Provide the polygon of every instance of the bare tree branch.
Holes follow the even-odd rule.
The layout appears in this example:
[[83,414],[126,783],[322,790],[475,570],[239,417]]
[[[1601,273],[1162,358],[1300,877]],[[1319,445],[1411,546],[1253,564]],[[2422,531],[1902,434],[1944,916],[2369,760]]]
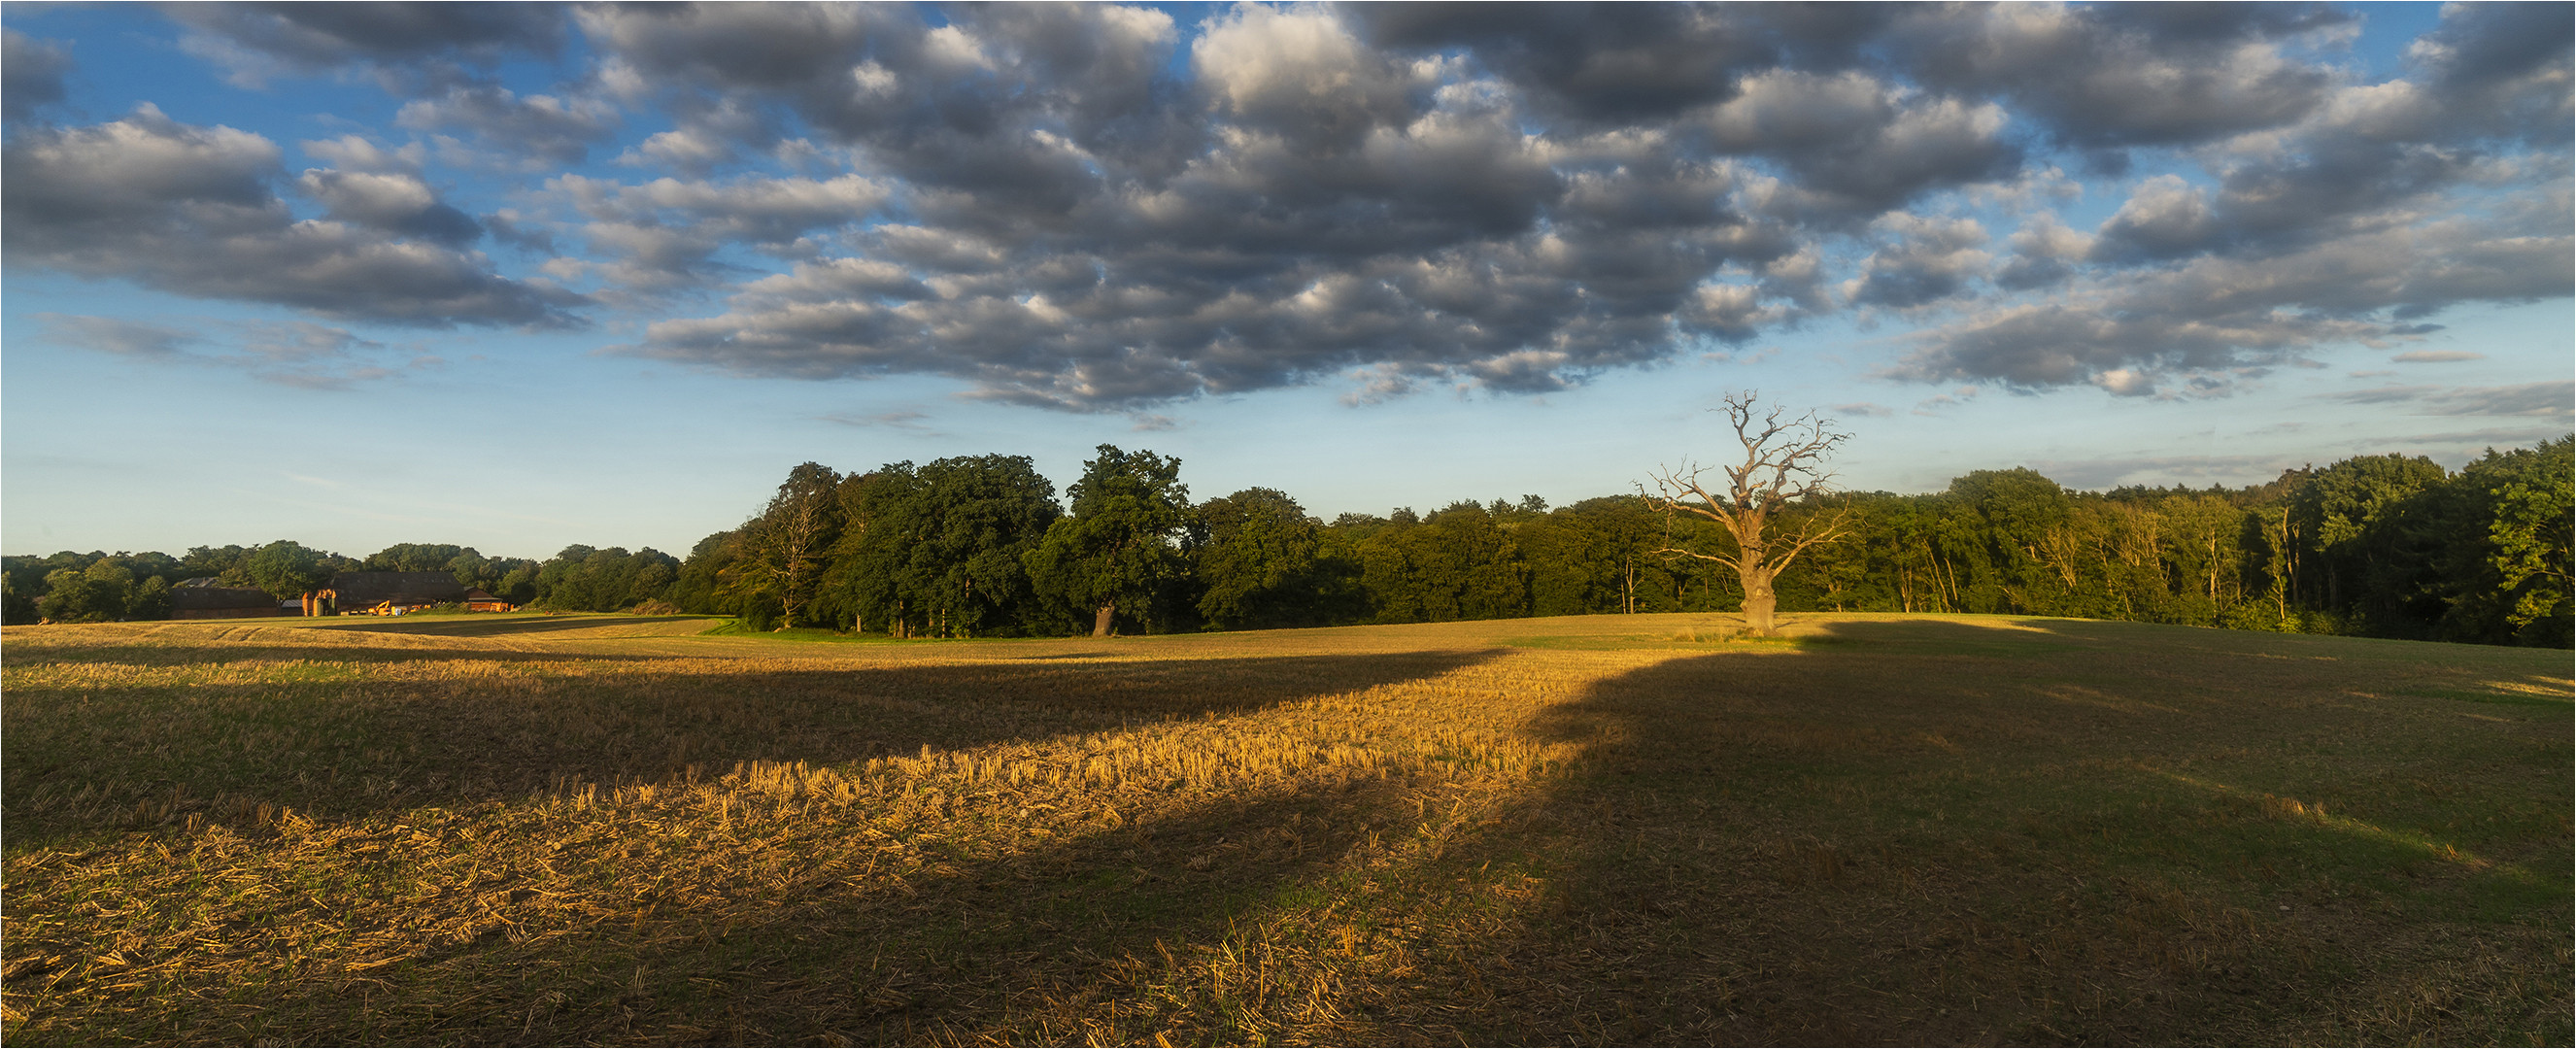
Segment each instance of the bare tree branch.
[[1825,462],[1850,436],[1814,410],[1794,417],[1781,405],[1761,406],[1757,391],[1744,391],[1727,395],[1721,408],[1745,451],[1741,465],[1717,467],[1727,479],[1722,491],[1712,492],[1702,479],[1712,468],[1685,459],[1679,468],[1664,467],[1652,476],[1658,491],[1648,500],[1669,514],[1686,512],[1719,524],[1734,541],[1735,553],[1710,554],[1671,545],[1656,552],[1722,563],[1736,571],[1745,588],[1747,623],[1762,634],[1772,633],[1773,579],[1801,553],[1813,546],[1834,542],[1846,534],[1844,514],[1809,518],[1793,536],[1769,535],[1773,517],[1790,504],[1827,494],[1834,476]]

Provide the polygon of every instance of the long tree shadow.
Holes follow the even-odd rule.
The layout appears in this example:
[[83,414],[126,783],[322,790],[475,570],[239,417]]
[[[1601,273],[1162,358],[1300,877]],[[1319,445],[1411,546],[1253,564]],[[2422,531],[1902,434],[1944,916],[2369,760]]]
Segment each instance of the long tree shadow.
[[[2379,789],[2391,770],[2467,757],[2565,785],[2564,709],[2531,719],[2520,735],[2421,740],[2351,694],[2381,684],[2382,670],[2285,660],[2259,640],[2210,636],[2192,662],[2089,624],[2022,624],[2039,644],[1999,644],[1994,626],[1861,622],[1799,658],[1685,657],[1609,679],[1529,726],[1534,734],[1587,748],[1572,773],[1443,861],[1456,873],[1511,865],[1551,880],[1549,905],[1524,909],[1512,934],[1449,945],[1449,963],[1390,996],[1394,1009],[1424,1016],[1463,996],[1478,1006],[1453,1032],[1469,1042],[1794,1043],[2481,1040],[2498,1028],[2564,1037],[2566,995],[2564,953],[2518,926],[2561,927],[2568,915],[2567,843],[2541,810],[2473,842],[2458,819],[2554,795],[2546,788],[2440,806]],[[2370,1027],[2380,997],[2433,994],[2451,1001],[2493,1001],[2498,1016],[2463,1008]],[[2517,943],[2515,959],[2478,972],[2445,960],[2480,941]],[[2422,931],[2480,914],[2515,916],[2433,948]],[[2318,739],[2378,740],[2383,750],[2313,753]]]
[[188,643],[184,644],[92,645],[74,649],[15,652],[5,662],[12,669],[37,665],[171,667],[199,666],[218,667],[243,664],[285,662],[433,665],[444,663],[499,662],[506,663],[567,662],[627,663],[671,660],[673,655],[600,652],[534,651],[525,649],[441,647],[405,648],[371,644],[302,644],[278,641]]
[[1129,724],[1245,713],[1309,698],[1432,677],[1491,657],[1493,653],[1437,652],[1403,656],[1291,656],[1228,660],[1221,685],[1212,686],[1205,660],[1074,661],[878,666],[844,670],[626,670],[599,676],[320,680],[299,683],[158,688],[90,685],[13,691],[0,747],[0,800],[13,848],[42,846],[64,835],[178,830],[193,822],[237,822],[249,812],[289,809],[332,820],[423,807],[457,808],[529,797],[568,782],[659,782],[719,773],[745,761],[802,762],[817,766],[1103,731]]
[[[986,1040],[1017,1015],[1077,1005],[1111,1018],[1094,1029],[1120,1041],[1150,1042],[1159,1030],[1227,1031],[1226,1017],[1176,1015],[1164,990],[1174,952],[1226,941],[1234,923],[1328,876],[1404,808],[1394,790],[1381,783],[1326,795],[1274,793],[1232,797],[1055,844],[999,855],[933,856],[903,877],[854,878],[855,860],[833,866],[800,890],[734,888],[719,898],[637,898],[637,913],[561,929],[533,916],[525,927],[499,924],[362,974],[236,983],[225,1014],[166,1015],[144,1030],[183,1041],[232,1041],[323,1032],[347,1041],[473,1044],[882,1044]],[[1021,1040],[1075,1042],[1073,1029],[1023,1030]]]
[[343,632],[477,638],[543,635],[562,632],[615,630],[673,623],[701,623],[710,628],[722,622],[721,618],[687,615],[661,616],[617,616],[612,618],[592,616],[490,619],[438,617],[426,619],[370,618],[330,621],[304,628]]

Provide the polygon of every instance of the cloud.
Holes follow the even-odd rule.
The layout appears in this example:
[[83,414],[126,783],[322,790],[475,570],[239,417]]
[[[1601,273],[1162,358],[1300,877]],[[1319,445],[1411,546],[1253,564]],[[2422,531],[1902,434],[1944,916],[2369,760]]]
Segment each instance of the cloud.
[[337,139],[304,141],[299,144],[304,153],[342,170],[382,174],[420,176],[426,157],[426,150],[417,142],[388,150],[361,136],[345,135]]
[[403,237],[414,237],[452,246],[467,245],[483,236],[481,225],[458,210],[439,201],[436,194],[416,176],[317,169],[307,169],[297,182],[299,190],[323,205],[329,218],[353,223]]
[[2206,193],[2175,174],[2162,174],[2146,180],[2110,219],[2098,229],[2090,255],[2101,261],[2155,261],[2196,254],[2208,249],[2221,235],[2221,224],[2209,205]]
[[1854,282],[1850,296],[1856,304],[1901,308],[1919,306],[1962,293],[1973,279],[1983,276],[1991,264],[1991,255],[1979,248],[1988,239],[1981,225],[1971,219],[1943,220],[1896,212],[1881,219],[1877,226],[1890,240],[1862,262],[1862,275]]
[[2365,405],[2388,404],[2412,404],[2415,414],[2455,416],[2496,416],[2564,419],[2576,415],[2576,382],[2556,381],[2493,387],[2444,387],[2428,385],[2399,385],[2321,395],[2322,399]]
[[2103,275],[2043,302],[1997,304],[1916,336],[1922,347],[1890,370],[1897,376],[1935,382],[1946,378],[1997,379],[2026,389],[2091,382],[2107,372],[2129,368],[2143,374],[2212,377],[2280,366],[2319,346],[2341,341],[2379,342],[2404,336],[2386,316],[2422,315],[2465,301],[2528,301],[2566,295],[2576,280],[2569,260],[2571,237],[2514,236],[2520,232],[2456,220],[2348,237],[2268,260],[2203,256],[2178,266]]
[[[326,317],[437,326],[462,323],[564,327],[579,323],[569,311],[584,302],[578,295],[496,275],[484,259],[439,241],[463,234],[456,216],[425,207],[404,219],[390,201],[409,199],[399,179],[369,184],[316,173],[311,189],[349,209],[346,217],[298,221],[268,185],[281,177],[278,148],[262,136],[229,128],[181,125],[147,103],[123,120],[80,128],[21,130],[0,150],[0,211],[9,267],[50,269],[90,278],[124,278],[155,289],[192,297],[284,305]],[[412,234],[387,228],[378,222],[418,225]]]
[[1891,417],[1896,413],[1895,409],[1869,402],[1850,403],[1833,405],[1830,410],[1841,415],[1867,417]]
[[405,104],[396,116],[399,125],[417,130],[466,129],[514,159],[557,165],[577,164],[586,159],[589,147],[614,135],[620,119],[614,107],[600,100],[537,94],[521,97],[506,89],[489,85],[458,85],[439,97],[421,99]]
[[202,340],[197,331],[121,318],[49,313],[39,313],[32,316],[47,327],[39,336],[41,341],[123,357],[150,359],[174,359],[186,353],[188,347]]
[[2394,355],[2390,360],[2401,363],[2447,363],[2473,361],[2486,359],[2486,355],[2469,351],[2431,351],[2412,351]]
[[879,413],[867,414],[834,413],[820,416],[821,420],[839,425],[857,428],[886,428],[926,434],[932,431],[921,422],[930,417],[926,413],[910,410],[896,410]]
[[2290,458],[2269,454],[2114,457],[2074,460],[2033,460],[2026,465],[2071,489],[2104,490],[2130,485],[2195,487],[2215,484],[2236,485],[2266,482],[2293,466]]
[[548,189],[568,200],[588,221],[579,228],[595,251],[613,260],[605,268],[606,280],[628,289],[648,293],[706,284],[727,271],[710,260],[727,245],[743,245],[784,257],[811,257],[818,249],[804,239],[811,230],[847,227],[871,216],[890,199],[886,187],[856,174],[823,179],[748,176],[721,182],[664,178],[638,185],[566,175],[548,182]]
[[1828,77],[1788,70],[1770,70],[1745,77],[1733,99],[1707,111],[1704,124],[1721,150],[1772,157],[1793,176],[1802,207],[1863,217],[1896,207],[1930,189],[2007,178],[2020,166],[2021,151],[2002,137],[2007,114],[1993,103],[1974,104],[1951,98],[1929,98],[1891,86],[1856,70]]
[[39,41],[15,30],[0,29],[0,119],[19,121],[29,118],[38,107],[61,102],[65,96],[63,79],[72,67],[71,59],[59,45],[49,41]]
[[[289,177],[265,138],[147,116],[71,130],[11,128],[7,261],[208,297],[286,304],[323,318],[560,325],[596,311],[624,332],[613,351],[741,374],[824,380],[902,374],[950,376],[972,396],[1074,411],[1137,413],[1179,400],[1312,382],[1342,386],[1360,403],[1435,389],[1535,394],[1845,316],[1925,325],[1882,376],[1927,383],[2100,388],[2107,397],[2213,397],[2357,344],[2392,354],[2455,305],[2563,298],[2572,292],[2566,11],[2459,4],[2407,52],[2403,74],[2372,82],[2346,52],[2358,22],[2316,5],[1775,7],[1226,6],[1185,27],[1164,10],[1117,6],[735,5],[174,9],[194,48],[245,81],[291,72],[373,80],[402,95],[407,146],[359,133],[304,144],[317,168]],[[548,174],[541,187],[468,209],[430,165]],[[497,81],[503,62],[566,51],[577,27],[582,75],[543,90]],[[2117,176],[2125,193],[2069,226],[2081,187],[2067,170]],[[473,249],[485,234],[536,275],[513,279]],[[607,148],[630,177],[580,170]]]
[[2329,68],[2298,62],[2282,53],[2282,42],[2348,24],[2350,15],[2310,5],[2245,5],[2221,8],[2086,8],[2019,4],[1988,8],[1922,6],[1904,9],[1886,38],[1910,72],[1934,89],[1982,94],[2008,99],[2063,145],[2084,150],[2185,144],[2294,122],[2322,104],[2335,78]]
[[[315,390],[340,390],[399,375],[402,369],[384,362],[396,349],[358,336],[346,329],[303,321],[200,321],[186,327],[121,318],[41,313],[33,316],[47,326],[38,338],[45,342],[134,359],[238,371],[260,381]],[[444,363],[433,356],[414,356],[407,365],[415,369],[434,368]]]
[[169,5],[163,13],[193,30],[181,46],[226,68],[231,83],[254,89],[277,77],[352,67],[372,68],[391,91],[414,84],[454,82],[473,68],[488,68],[515,54],[551,55],[564,41],[566,20],[561,5],[543,3],[469,4],[388,2],[361,4],[276,4],[218,3]]

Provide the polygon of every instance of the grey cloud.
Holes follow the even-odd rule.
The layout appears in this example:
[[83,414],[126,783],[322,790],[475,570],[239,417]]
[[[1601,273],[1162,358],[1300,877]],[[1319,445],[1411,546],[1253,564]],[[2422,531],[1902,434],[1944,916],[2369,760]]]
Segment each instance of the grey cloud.
[[2391,358],[2394,362],[2409,363],[2447,363],[2472,361],[2486,359],[2484,354],[2468,351],[2411,351],[2398,354]]
[[2075,270],[2071,263],[2083,259],[2094,250],[2095,238],[2068,229],[2054,214],[2044,212],[2029,219],[2008,239],[2014,253],[1995,275],[1995,284],[2007,290],[2022,291],[2053,286],[2073,277]]
[[2169,12],[2118,5],[2079,8],[2034,4],[1904,8],[1889,36],[1904,66],[1924,83],[1937,89],[2004,96],[2039,120],[2055,140],[2078,149],[2178,144],[2293,123],[2322,103],[2335,78],[2329,66],[2302,64],[2284,55],[2276,41],[2331,27],[2345,17],[2311,4],[2274,13],[2259,5],[2177,5]]
[[2439,391],[2439,387],[2427,385],[2400,385],[2322,395],[2324,399],[2356,404],[2384,404],[2416,401]]
[[1294,148],[1333,151],[1353,150],[1375,128],[1408,122],[1418,107],[1411,95],[1431,85],[1416,78],[1413,64],[1367,46],[1322,9],[1286,10],[1246,4],[1207,26],[1192,47],[1192,64],[1201,83],[1238,125],[1277,134]]
[[28,118],[37,107],[60,102],[65,97],[63,77],[73,67],[69,55],[53,42],[33,39],[15,30],[0,29],[0,119],[15,121]]
[[930,417],[926,413],[912,410],[895,410],[873,414],[835,413],[818,417],[823,421],[855,428],[889,428],[924,434],[932,432],[921,421]]
[[1704,125],[1720,149],[1773,157],[1795,176],[1798,187],[1828,209],[1866,216],[1900,204],[1929,189],[2007,177],[2020,166],[2021,151],[2001,136],[2008,119],[1999,106],[1911,95],[1854,70],[1828,78],[1788,70],[1771,70],[1745,77],[1736,97],[1707,111]]
[[2151,261],[2175,258],[2204,252],[2222,236],[2222,229],[2203,191],[2178,176],[2165,173],[2145,181],[2110,219],[2098,230],[2090,255],[2094,260],[2120,262]]
[[2468,431],[2450,431],[2387,437],[2375,436],[2365,445],[2357,442],[2353,449],[2358,452],[2383,454],[2392,443],[2405,442],[2426,445],[2464,448],[2485,448],[2525,446],[2563,436],[2568,432],[2564,426],[2544,425],[2490,428]]
[[1867,417],[1892,417],[1897,412],[1893,408],[1868,402],[1856,402],[1830,406],[1831,410],[1841,415]]
[[1999,379],[2028,389],[2092,381],[2112,370],[2208,377],[2289,363],[2312,346],[2342,340],[2377,341],[2395,337],[2400,327],[2373,315],[2422,314],[2465,301],[2524,301],[2567,295],[2576,282],[2569,255],[2576,238],[2521,236],[2461,220],[2342,239],[2283,257],[2248,261],[2207,255],[2170,269],[2100,275],[2068,294],[2040,303],[1998,305],[1920,336],[1923,348],[1891,370],[1893,375],[1928,380],[1950,377]]
[[338,169],[383,174],[419,176],[427,153],[417,142],[389,150],[361,136],[345,135],[337,139],[304,141],[298,145],[307,155],[326,161]]
[[2576,382],[2558,381],[2495,387],[2446,387],[2427,385],[2401,385],[2323,395],[2321,399],[2357,404],[2406,404],[2414,406],[2414,414],[2453,416],[2483,416],[2564,418],[2576,413]]
[[482,257],[433,243],[397,239],[382,229],[347,221],[297,221],[268,185],[282,176],[277,146],[260,136],[228,128],[181,125],[147,105],[123,120],[81,128],[21,131],[0,150],[0,232],[11,268],[45,268],[90,278],[122,278],[179,295],[285,305],[329,317],[443,326],[458,323],[566,326],[578,323],[567,311],[583,302],[576,294],[496,276]]
[[40,313],[33,316],[47,327],[40,337],[42,341],[118,356],[167,359],[182,355],[188,347],[201,341],[200,333],[193,330],[120,318],[50,313]]
[[1855,61],[1860,47],[1885,20],[1885,12],[1867,5],[1746,5],[1726,7],[1692,4],[1525,4],[1490,6],[1396,3],[1351,5],[1342,11],[1374,43],[1421,53],[1470,48],[1476,60],[1533,95],[1542,111],[1593,122],[1626,123],[1675,117],[1686,110],[1732,98],[1738,77],[1786,62],[1829,70]]
[[[308,322],[306,321],[237,323],[239,352],[218,358],[216,363],[241,368],[260,381],[314,390],[343,390],[400,375],[402,369],[388,362],[388,345],[361,337],[345,329]],[[414,356],[408,363],[411,368],[436,368],[444,362],[433,356]]]
[[548,188],[568,198],[588,220],[581,232],[595,249],[616,259],[607,268],[607,279],[630,290],[652,292],[701,284],[719,273],[710,258],[727,244],[748,244],[777,255],[812,254],[797,249],[808,231],[850,225],[873,214],[890,196],[884,186],[854,174],[824,180],[752,176],[722,182],[688,181],[666,178],[635,186],[568,175],[551,181]]
[[[617,294],[653,294],[738,280],[720,316],[662,320],[622,351],[754,374],[826,377],[922,372],[960,377],[984,396],[1090,411],[1315,380],[1359,382],[1362,400],[1444,383],[1538,392],[1713,341],[1739,343],[1849,304],[1893,309],[1958,308],[1893,375],[2042,386],[2089,382],[2125,396],[2210,396],[2338,340],[2402,340],[2450,304],[2567,295],[2567,238],[2540,213],[2565,213],[2563,157],[2442,128],[2475,85],[2443,79],[2481,37],[2459,16],[2417,58],[2421,81],[2355,86],[2346,67],[2301,56],[2335,43],[2344,16],[2318,6],[1766,8],[1232,8],[1211,17],[1189,47],[1163,12],[1103,5],[960,7],[935,28],[905,7],[582,7],[605,89],[667,105],[678,123],[629,156],[692,176],[635,186],[562,178],[557,193]],[[2207,183],[2149,179],[2096,235],[2069,230],[2039,203],[2021,151],[2050,144],[2115,158],[2133,146],[2172,146],[2209,167]],[[700,174],[774,149],[791,132],[807,155],[839,158],[882,197],[876,203],[761,215]],[[1982,231],[1906,212],[1925,196],[1956,190],[2028,216],[1999,261]],[[750,279],[718,263],[729,245],[796,260],[789,273]],[[2524,62],[2519,99],[2555,65]],[[2473,194],[2502,191],[2511,206],[2471,208]]]
[[[206,321],[187,327],[116,318],[45,313],[34,316],[47,325],[42,341],[99,352],[151,361],[239,371],[261,381],[311,389],[340,389],[398,374],[399,370],[379,362],[387,346],[340,328],[306,322]],[[416,357],[414,367],[434,367],[439,361],[434,357]]]
[[417,176],[309,169],[297,181],[298,188],[324,206],[330,218],[368,226],[400,237],[415,237],[453,246],[467,245],[483,236],[483,227],[472,218],[443,202]]
[[382,3],[356,4],[286,3],[176,3],[163,5],[163,13],[194,30],[189,49],[229,67],[236,83],[256,87],[267,78],[290,73],[313,73],[364,62],[386,74],[391,88],[406,81],[454,82],[467,67],[488,67],[514,54],[551,54],[563,43],[566,21],[562,6],[548,3]]
[[2563,2],[2446,4],[2440,26],[2410,48],[2409,57],[2422,67],[2434,91],[2445,98],[2445,127],[2452,134],[2499,135],[2528,140],[2566,142],[2571,135],[2570,52],[2576,49],[2576,12]]
[[613,106],[595,99],[538,94],[523,97],[491,84],[453,87],[441,97],[416,100],[403,106],[396,119],[403,126],[420,130],[465,129],[514,157],[537,159],[554,164],[576,164],[586,159],[589,147],[613,135],[620,120]]
[[1988,240],[1981,226],[1972,219],[1940,220],[1897,212],[1878,224],[1894,241],[1871,254],[1851,296],[1856,304],[1902,308],[1918,306],[1961,293],[1972,279],[1985,275],[1992,257],[1979,248]]

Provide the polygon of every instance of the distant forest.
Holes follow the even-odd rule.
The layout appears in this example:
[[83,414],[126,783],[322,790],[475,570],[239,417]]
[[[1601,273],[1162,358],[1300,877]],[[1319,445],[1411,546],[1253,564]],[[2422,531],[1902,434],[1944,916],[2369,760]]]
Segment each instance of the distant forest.
[[[1726,568],[1668,550],[1716,550],[1731,540],[1707,521],[1663,514],[1638,494],[1604,496],[1553,509],[1536,496],[1318,520],[1286,493],[1260,487],[1192,503],[1176,459],[1104,445],[1063,499],[1025,456],[990,455],[890,464],[857,474],[805,463],[740,527],[705,537],[682,559],[655,550],[570,546],[549,559],[491,558],[452,544],[399,544],[358,560],[292,543],[192,548],[183,555],[76,553],[5,558],[7,623],[166,618],[172,586],[198,576],[293,597],[343,570],[439,571],[533,610],[718,614],[741,617],[751,629],[822,629],[913,637],[973,637],[1225,630],[1588,614],[1737,610],[1741,595]],[[2072,492],[2031,469],[1970,472],[1937,494],[1839,493],[1794,505],[1784,529],[1800,515],[1842,513],[1849,537],[1806,553],[1779,581],[1780,611],[2008,613],[2513,645],[2571,646],[2572,437],[2485,456],[2454,473],[2423,457],[2362,456],[2241,489],[2124,488],[2105,493]]]

